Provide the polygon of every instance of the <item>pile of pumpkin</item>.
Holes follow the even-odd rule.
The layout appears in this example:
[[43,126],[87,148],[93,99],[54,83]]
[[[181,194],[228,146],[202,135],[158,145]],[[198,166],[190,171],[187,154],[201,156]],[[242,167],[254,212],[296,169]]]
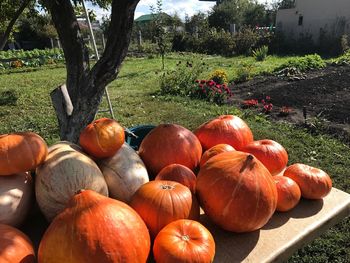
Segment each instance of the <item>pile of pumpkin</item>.
[[24,222],[31,207],[32,179],[30,172],[35,171],[35,195],[38,206],[50,224],[40,242],[37,258],[39,263],[64,262],[145,262],[151,257],[157,262],[212,262],[215,254],[215,242],[210,232],[200,222],[200,206],[213,223],[225,230],[236,232],[249,232],[262,228],[276,211],[287,211],[295,207],[301,198],[320,199],[330,192],[332,185],[330,177],[322,170],[298,163],[287,166],[288,154],[280,144],[269,139],[254,141],[252,132],[246,123],[237,116],[224,115],[204,123],[193,132],[177,124],[163,124],[156,127],[145,136],[137,153],[125,141],[124,130],[116,121],[105,118],[97,120],[86,127],[80,135],[79,146],[68,142],[59,142],[49,147],[39,135],[29,132],[0,135],[0,251],[0,262],[35,262],[35,254],[32,243],[27,236],[16,228]]

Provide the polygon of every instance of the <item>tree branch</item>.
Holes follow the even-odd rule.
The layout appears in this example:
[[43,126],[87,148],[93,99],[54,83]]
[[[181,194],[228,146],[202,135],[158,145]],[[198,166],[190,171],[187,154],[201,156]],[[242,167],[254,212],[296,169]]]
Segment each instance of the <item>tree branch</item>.
[[4,33],[1,37],[0,40],[0,50],[3,50],[4,47],[7,42],[13,27],[15,23],[19,17],[23,12],[26,7],[27,7],[31,0],[24,0],[19,8],[15,13],[8,25]]
[[89,70],[89,61],[88,52],[83,40],[73,7],[70,0],[42,0],[51,14],[53,22],[57,31],[64,51],[67,73],[67,82],[66,82],[68,91],[73,104],[75,105],[80,94],[80,87],[83,87],[82,83],[87,75]]
[[120,66],[127,54],[128,47],[130,42],[131,34],[134,18],[134,13],[139,0],[113,0],[112,5],[112,12],[110,25],[108,30],[106,47],[101,58],[91,70],[90,80],[94,82],[94,86],[103,89],[107,84],[115,79],[118,75]]

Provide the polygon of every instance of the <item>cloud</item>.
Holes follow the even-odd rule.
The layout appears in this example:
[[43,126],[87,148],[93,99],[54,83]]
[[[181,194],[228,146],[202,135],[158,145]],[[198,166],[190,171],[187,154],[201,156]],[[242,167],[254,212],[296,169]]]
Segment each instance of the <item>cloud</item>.
[[[197,0],[164,0],[162,8],[165,13],[172,14],[177,13],[183,20],[186,14],[190,16],[196,13],[201,12],[208,12],[215,4],[215,2],[204,2]],[[136,10],[138,13],[147,14],[151,12],[150,7],[151,5],[156,7],[157,0],[141,0],[138,5]]]

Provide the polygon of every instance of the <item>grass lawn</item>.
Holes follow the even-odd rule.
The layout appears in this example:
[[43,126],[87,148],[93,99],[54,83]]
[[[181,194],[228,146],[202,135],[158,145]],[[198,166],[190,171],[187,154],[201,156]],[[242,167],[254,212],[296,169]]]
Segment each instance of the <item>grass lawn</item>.
[[[243,112],[232,106],[219,106],[202,101],[182,97],[160,96],[158,92],[159,88],[159,74],[154,73],[161,68],[161,61],[157,58],[150,59],[134,58],[129,58],[125,61],[118,80],[113,82],[109,87],[110,95],[117,120],[125,127],[130,127],[142,124],[158,124],[168,122],[180,124],[192,130],[205,121],[221,114],[235,114],[240,116],[249,123],[256,139],[269,138],[280,142],[289,151],[290,163],[301,162],[319,167],[330,173],[335,187],[350,193],[350,178],[348,174],[348,167],[350,167],[350,150],[348,145],[324,135],[311,136],[308,132],[286,124],[279,124],[271,123],[262,116],[252,114],[248,111]],[[37,71],[6,74],[0,74],[0,134],[9,132],[31,130],[37,132],[46,139],[49,144],[59,140],[56,117],[50,101],[49,93],[54,88],[65,81],[65,68],[45,68]],[[289,262],[350,262],[350,222],[349,217],[337,225],[306,247],[296,252]],[[254,64],[253,58],[239,58],[205,57],[204,59],[209,66],[208,71],[201,77],[205,77],[209,72],[218,68],[225,69],[228,73],[230,79],[236,75],[236,69],[239,64],[247,60]],[[269,57],[265,62],[256,62],[254,69],[254,74],[262,71],[271,71],[277,66],[284,62],[287,58]],[[172,54],[166,60],[166,67],[174,67],[179,60],[186,61],[189,57]],[[101,108],[106,106],[104,102]]]

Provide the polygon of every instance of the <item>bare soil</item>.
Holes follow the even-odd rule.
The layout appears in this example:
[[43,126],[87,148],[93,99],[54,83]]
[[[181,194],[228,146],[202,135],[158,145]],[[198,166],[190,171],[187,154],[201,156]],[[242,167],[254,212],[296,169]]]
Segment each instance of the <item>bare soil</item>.
[[[315,129],[335,135],[350,143],[350,66],[329,66],[323,69],[311,71],[298,76],[260,76],[246,82],[238,84],[234,84],[231,88],[235,95],[234,103],[241,104],[244,100],[251,99],[258,99],[259,102],[267,96],[272,97],[270,101],[273,105],[272,111],[268,115],[272,120],[279,121],[285,121]],[[287,116],[281,116],[280,109],[284,106],[290,107],[291,111]],[[260,105],[256,110],[262,110]]]

